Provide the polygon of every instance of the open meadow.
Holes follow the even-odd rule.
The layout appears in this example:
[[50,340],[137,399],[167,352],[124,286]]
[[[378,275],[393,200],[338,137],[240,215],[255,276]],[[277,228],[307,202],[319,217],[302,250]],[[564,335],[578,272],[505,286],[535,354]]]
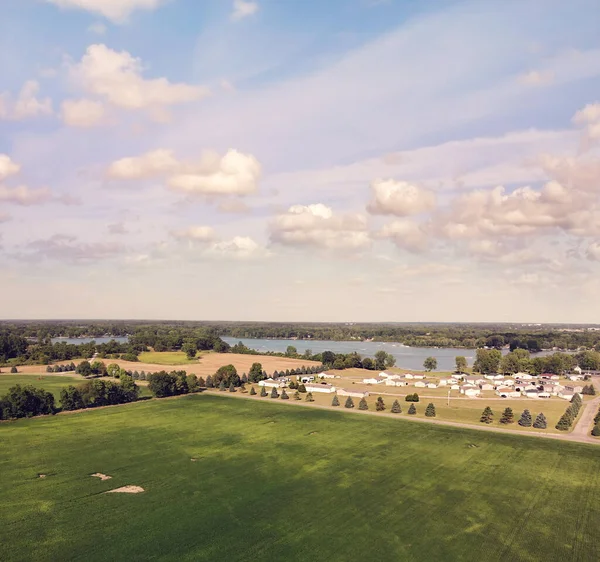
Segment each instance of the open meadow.
[[[0,559],[6,562],[20,560],[324,560],[480,560],[551,561],[600,559],[600,505],[595,500],[600,490],[600,456],[594,446],[412,423],[403,420],[354,415],[204,394],[0,424],[0,502]],[[103,493],[127,485],[144,488],[140,494],[108,494]],[[95,472],[113,477],[107,481],[92,477]]]
[[54,395],[56,400],[58,400],[62,389],[70,385],[76,385],[85,382],[84,378],[74,374],[71,376],[52,374],[43,374],[39,373],[33,374],[6,374],[2,373],[0,376],[0,396],[5,395],[9,389],[17,384],[23,386],[29,385],[49,391]]

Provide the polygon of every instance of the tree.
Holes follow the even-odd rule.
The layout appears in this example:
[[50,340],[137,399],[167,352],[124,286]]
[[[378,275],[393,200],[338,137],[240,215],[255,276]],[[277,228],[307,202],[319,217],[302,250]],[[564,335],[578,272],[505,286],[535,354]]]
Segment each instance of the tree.
[[425,416],[428,417],[436,417],[436,412],[435,407],[433,403],[429,403],[427,407],[426,406]]
[[18,373],[18,370],[16,366],[12,366],[10,372],[12,374]]
[[301,400],[301,398],[298,390],[296,390],[296,392],[294,394],[294,399],[297,400]]
[[428,371],[436,370],[437,368],[437,359],[431,356],[426,358],[423,364],[424,368]]
[[340,404],[337,394],[335,394],[332,400],[332,401],[331,405],[335,407],[339,406]]
[[476,349],[476,359],[473,365],[473,371],[484,374],[497,373],[502,357],[501,352],[497,349]]
[[334,363],[335,359],[335,355],[333,352],[329,351],[323,351],[321,355],[323,365],[331,365]]
[[594,436],[600,436],[600,426],[599,424],[595,424],[593,429],[592,430],[591,435]]
[[375,367],[375,365],[372,359],[367,357],[362,360],[362,367],[367,370],[373,370]]
[[561,431],[566,431],[571,427],[573,419],[572,418],[566,411],[561,417],[558,422],[555,428]]
[[298,386],[298,391],[301,393],[306,393],[307,391],[305,385],[302,383],[301,382]]
[[417,412],[416,408],[414,404],[415,403],[412,403],[408,410],[408,414],[411,415],[415,415]]
[[255,361],[252,365],[248,374],[248,381],[252,383],[256,383],[264,379],[262,374],[263,372],[262,364]]
[[394,367],[396,363],[396,358],[392,355],[388,353],[384,362],[385,364],[386,369],[388,369]]
[[310,402],[314,402],[314,398],[313,397],[312,392],[308,392],[306,396],[305,401]]
[[[164,371],[150,374],[148,377],[148,385],[149,389],[155,397],[160,398],[176,395],[177,391],[176,384],[176,377]],[[101,380],[96,382],[102,382]]]
[[86,408],[80,391],[74,386],[70,385],[62,390],[60,395],[60,399],[61,405],[63,410],[71,411]]
[[278,398],[279,396],[279,394],[276,387],[273,387],[271,393],[270,397],[273,398]]
[[385,409],[385,404],[382,397],[381,396],[377,398],[376,405],[376,411],[384,411]]
[[262,386],[261,389],[260,396],[262,397],[266,397],[268,395],[264,386]]
[[456,356],[455,358],[456,370],[457,373],[461,373],[466,372],[468,366],[467,362],[466,357],[462,356]]
[[223,366],[219,368],[213,377],[213,384],[220,384],[221,380],[228,387],[232,384],[237,387],[241,385],[241,380],[234,365],[230,364],[229,365]]
[[345,408],[354,408],[354,403],[352,399],[349,395],[345,403]]
[[186,355],[187,359],[191,360],[195,358],[198,350],[197,348],[197,344],[194,342],[189,341],[184,343],[181,349]]
[[226,390],[225,380],[221,380],[221,382],[219,384],[219,391],[223,392],[224,391]]
[[214,382],[211,375],[208,375],[206,381],[206,387],[209,388],[214,388]]
[[359,405],[358,409],[363,411],[368,410],[368,404],[365,398],[364,397],[359,401]]
[[419,402],[420,400],[419,395],[416,393],[412,394],[410,394],[406,395],[405,400],[407,402]]
[[87,361],[83,361],[77,366],[76,371],[76,373],[81,375],[85,377],[90,376],[92,373],[91,364]]
[[581,407],[582,403],[582,401],[581,397],[579,393],[575,393],[570,401],[570,403],[579,405],[577,406],[580,407]]
[[230,384],[229,388],[229,392],[233,393],[236,392],[236,387],[232,384]]
[[202,376],[201,375],[198,379],[198,386],[201,388],[206,388],[207,383],[206,382]]
[[546,429],[547,427],[547,422],[546,418],[543,413],[540,412],[537,416],[533,424],[533,427],[537,429]]
[[375,353],[375,369],[381,371],[385,369],[385,363],[388,355],[384,350],[380,350]]
[[504,411],[502,415],[500,420],[499,420],[501,424],[509,424],[514,423],[514,414],[511,408],[507,407]]
[[514,374],[520,372],[527,372],[532,368],[529,352],[523,349],[515,349],[515,350],[507,354],[501,358],[499,369],[503,374]]
[[291,345],[289,345],[286,350],[286,356],[291,357],[293,357],[297,355],[297,348]]
[[119,378],[121,372],[121,368],[118,364],[114,363],[110,363],[106,368],[108,376],[114,378]]
[[255,389],[254,386],[252,386],[249,393],[250,395],[255,396],[257,394]]
[[391,410],[392,413],[402,413],[401,406],[398,400],[396,399],[393,403]]
[[493,413],[492,409],[488,406],[486,406],[482,413],[480,420],[481,423],[484,423],[489,424],[493,422]]
[[289,398],[289,397],[286,392],[285,389],[283,389],[281,395],[281,399],[284,400],[288,400]]
[[529,410],[525,409],[522,414],[518,422],[519,425],[523,427],[531,427],[532,425],[532,416]]

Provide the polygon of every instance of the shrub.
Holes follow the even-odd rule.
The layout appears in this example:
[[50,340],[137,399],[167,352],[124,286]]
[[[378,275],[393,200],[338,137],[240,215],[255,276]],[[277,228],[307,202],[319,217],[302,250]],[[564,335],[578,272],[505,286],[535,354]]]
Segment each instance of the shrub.
[[306,393],[307,391],[304,384],[303,385],[302,383],[298,385],[298,391],[301,393]]
[[306,396],[306,397],[305,401],[310,402],[314,402],[314,400],[313,396],[311,392],[308,392]]
[[250,391],[250,395],[254,395],[253,396],[257,394],[255,388],[253,387],[251,387]]
[[63,410],[71,411],[86,408],[80,391],[75,387],[71,385],[61,391],[60,398],[61,405]]
[[352,399],[353,398],[349,396],[346,401],[345,404],[345,408],[354,408],[354,403]]
[[480,420],[481,423],[484,423],[489,424],[493,422],[493,412],[489,406],[487,406],[483,411]]
[[598,424],[596,424],[592,430],[591,435],[594,436],[600,436],[600,425]]
[[266,397],[268,395],[264,386],[262,386],[261,389],[260,396],[262,397]]
[[502,424],[509,424],[514,423],[514,414],[511,408],[507,407],[504,411],[500,420],[501,425]]
[[405,400],[407,402],[419,402],[419,395],[416,393],[412,394],[410,394],[406,395]]
[[546,429],[547,427],[547,422],[546,418],[543,413],[540,412],[537,416],[533,424],[533,427],[537,429]]
[[366,400],[364,397],[360,400],[358,409],[363,411],[368,410],[368,405]]
[[398,400],[396,399],[393,404],[391,410],[392,413],[400,413],[402,412],[400,404]]
[[426,417],[436,417],[436,412],[435,407],[433,403],[429,403],[426,409],[425,414]]
[[385,409],[385,404],[382,397],[378,397],[377,401],[376,402],[376,411],[384,411]]
[[10,372],[12,374],[18,373],[18,370],[16,366],[12,366]]
[[209,388],[214,388],[214,383],[212,377],[213,376],[208,375],[206,381],[206,387]]
[[417,412],[416,408],[414,404],[415,403],[412,403],[408,410],[408,414],[413,415],[415,415]]
[[332,400],[332,401],[331,405],[335,407],[339,406],[340,404],[337,394],[335,394]]
[[279,396],[279,394],[276,387],[273,387],[271,393],[270,397],[273,398],[278,398]]
[[532,425],[532,417],[530,411],[527,409],[525,409],[522,414],[518,422],[519,425],[523,427],[531,427]]
[[283,389],[281,395],[281,399],[284,400],[288,400],[289,398],[289,397],[286,392],[285,389]]

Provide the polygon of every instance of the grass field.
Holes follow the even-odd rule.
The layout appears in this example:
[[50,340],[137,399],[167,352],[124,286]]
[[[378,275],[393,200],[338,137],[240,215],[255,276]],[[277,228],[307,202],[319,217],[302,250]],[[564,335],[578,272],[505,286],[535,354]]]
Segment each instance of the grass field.
[[171,366],[197,364],[198,362],[198,358],[190,360],[184,352],[144,352],[139,355],[140,362],[158,365],[167,365]]
[[80,384],[85,382],[83,378],[79,377],[78,378],[66,376],[31,374],[12,375],[0,374],[0,396],[4,395],[12,387],[18,384],[22,386],[31,385],[37,388],[41,388],[52,393],[57,401],[59,397],[61,390],[67,386]]
[[[597,532],[600,521],[600,456],[596,447],[378,418],[205,395],[145,402],[93,411],[0,424],[0,503],[0,558],[3,562],[18,560],[262,560],[395,560],[530,561],[599,560],[600,548]],[[102,493],[124,485],[139,485],[146,491],[138,495]],[[97,471],[114,477],[103,482],[89,476]]]

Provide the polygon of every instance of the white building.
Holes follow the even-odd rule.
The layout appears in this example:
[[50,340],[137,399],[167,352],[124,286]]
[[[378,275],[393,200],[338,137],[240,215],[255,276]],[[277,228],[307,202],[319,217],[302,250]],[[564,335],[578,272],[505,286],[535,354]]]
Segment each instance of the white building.
[[271,379],[265,379],[267,380],[263,380],[259,381],[258,385],[263,387],[272,388],[283,388],[287,386],[285,382]]
[[307,392],[333,393],[337,390],[333,385],[327,384],[310,384],[310,383],[305,385]]
[[364,379],[363,379],[362,383],[370,385],[377,384],[382,384],[386,382],[386,377],[372,377]]
[[338,389],[337,394],[340,396],[358,398],[364,398],[369,396],[369,392],[365,391],[354,390],[346,389]]
[[434,383],[427,383],[427,388],[432,389],[438,388],[436,387],[438,386]]
[[489,383],[479,384],[481,390],[484,391],[491,391],[495,388],[493,384]]
[[461,392],[467,397],[476,397],[480,396],[481,392],[478,388],[469,388]]
[[419,388],[423,388],[427,387],[427,384],[423,381],[419,381],[415,382],[414,386]]

